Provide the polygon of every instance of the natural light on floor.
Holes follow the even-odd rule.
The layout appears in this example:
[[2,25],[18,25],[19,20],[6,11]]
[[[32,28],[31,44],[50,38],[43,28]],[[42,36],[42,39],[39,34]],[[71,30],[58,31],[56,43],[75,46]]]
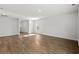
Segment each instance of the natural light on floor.
[[22,37],[27,37],[32,36],[37,34],[27,34],[29,35],[25,35]]

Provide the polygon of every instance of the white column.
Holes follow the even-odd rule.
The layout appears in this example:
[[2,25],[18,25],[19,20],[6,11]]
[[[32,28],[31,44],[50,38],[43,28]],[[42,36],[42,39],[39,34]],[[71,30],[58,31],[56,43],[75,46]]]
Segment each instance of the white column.
[[32,33],[33,25],[33,21],[31,20],[29,20],[29,34]]
[[20,35],[20,22],[21,20],[19,18],[18,22],[19,20],[19,29],[18,27],[19,34],[17,35]]
[[33,33],[31,32],[37,33],[37,26],[38,28],[37,20],[29,20],[29,33]]
[[35,22],[35,30],[36,34],[38,30],[37,26],[38,28],[37,19]]

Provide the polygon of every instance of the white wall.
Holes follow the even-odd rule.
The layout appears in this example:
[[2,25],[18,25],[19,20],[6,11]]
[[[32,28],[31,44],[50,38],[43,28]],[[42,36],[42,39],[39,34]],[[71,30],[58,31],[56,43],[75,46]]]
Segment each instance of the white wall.
[[78,9],[78,40],[79,38],[79,7]]
[[21,29],[20,27],[21,32],[32,33],[36,33],[36,21],[32,20],[33,21],[28,20],[24,20],[26,21],[23,21],[20,23],[21,27]]
[[38,22],[39,27],[38,32],[40,33],[49,35],[63,38],[73,39],[76,40],[77,38],[77,16],[78,16],[77,12],[73,12],[73,13],[66,14],[62,14],[55,16],[50,16],[46,18],[44,18],[39,21]]
[[21,29],[21,32],[29,32],[29,22],[27,21],[23,21],[19,24],[21,25],[20,31]]
[[8,17],[6,17],[0,16],[0,37],[5,36],[15,35],[19,33],[18,28],[19,27],[18,24],[18,20]]

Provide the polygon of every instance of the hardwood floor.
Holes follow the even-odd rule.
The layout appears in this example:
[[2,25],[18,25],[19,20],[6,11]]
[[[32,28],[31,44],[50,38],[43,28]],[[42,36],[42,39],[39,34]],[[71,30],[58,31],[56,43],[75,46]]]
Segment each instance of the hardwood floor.
[[78,51],[79,48],[78,47],[78,42],[76,41],[66,39],[54,37],[49,36],[45,35],[38,34],[31,36],[23,37],[24,34],[20,34],[22,35],[19,37],[16,35],[14,36],[0,37],[0,53],[3,54],[63,54],[68,53],[66,54],[78,53],[79,49]]

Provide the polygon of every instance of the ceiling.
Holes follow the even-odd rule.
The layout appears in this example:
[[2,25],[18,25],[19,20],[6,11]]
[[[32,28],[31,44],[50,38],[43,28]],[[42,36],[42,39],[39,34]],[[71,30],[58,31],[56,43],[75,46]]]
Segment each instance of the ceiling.
[[56,15],[58,14],[69,13],[77,11],[77,5],[72,6],[71,4],[0,4],[0,8],[4,8],[2,9],[13,13],[14,13],[25,16],[34,17],[38,17],[39,16],[44,17]]

